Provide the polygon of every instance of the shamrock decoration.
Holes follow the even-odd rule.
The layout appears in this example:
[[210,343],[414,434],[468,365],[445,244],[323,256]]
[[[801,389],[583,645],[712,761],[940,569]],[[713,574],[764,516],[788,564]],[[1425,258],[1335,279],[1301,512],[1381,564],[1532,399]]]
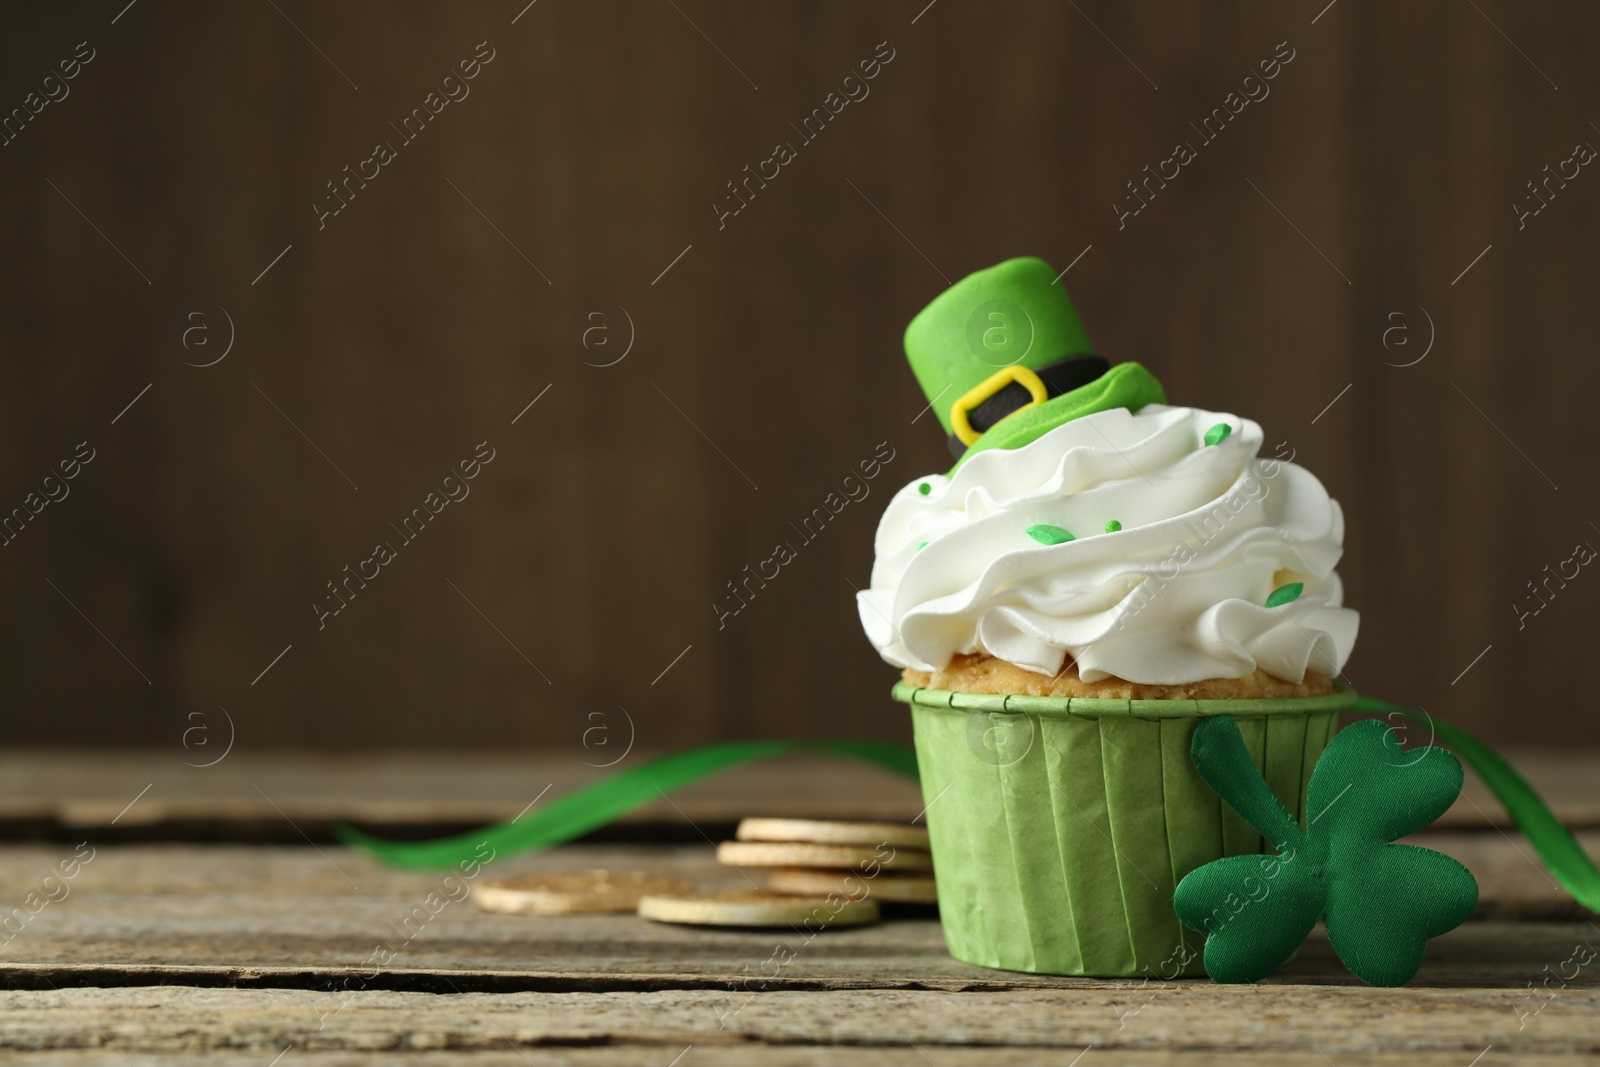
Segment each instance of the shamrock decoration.
[[1197,725],[1190,750],[1194,765],[1206,782],[1271,844],[1279,854],[1232,856],[1203,865],[1183,878],[1173,895],[1176,914],[1185,925],[1208,935],[1204,950],[1205,969],[1216,982],[1255,982],[1289,959],[1321,918],[1338,958],[1361,980],[1375,986],[1404,985],[1419,969],[1427,940],[1461,925],[1477,906],[1477,881],[1458,861],[1429,849],[1390,843],[1431,823],[1457,798],[1463,778],[1460,763],[1445,749],[1426,747],[1403,753],[1396,735],[1378,719],[1357,722],[1333,737],[1315,766],[1307,791],[1308,826],[1303,830],[1261,778],[1233,719],[1218,715]]

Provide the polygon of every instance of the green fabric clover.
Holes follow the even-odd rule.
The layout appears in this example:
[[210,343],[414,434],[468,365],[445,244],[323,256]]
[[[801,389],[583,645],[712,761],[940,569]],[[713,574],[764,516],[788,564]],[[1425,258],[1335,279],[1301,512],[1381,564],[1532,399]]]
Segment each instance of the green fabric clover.
[[1432,850],[1390,842],[1431,824],[1454,802],[1462,784],[1462,768],[1451,752],[1430,746],[1403,752],[1392,730],[1379,720],[1359,721],[1334,736],[1315,766],[1307,791],[1308,826],[1303,829],[1284,808],[1259,774],[1233,719],[1218,715],[1197,725],[1190,750],[1194,765],[1206,782],[1268,841],[1278,855],[1232,856],[1203,865],[1183,878],[1174,893],[1175,913],[1186,926],[1207,935],[1203,964],[1215,982],[1255,982],[1289,959],[1321,918],[1338,958],[1361,980],[1375,986],[1398,986],[1412,979],[1420,966],[1428,939],[1453,929],[1469,917],[1477,904],[1478,883],[1460,862]]

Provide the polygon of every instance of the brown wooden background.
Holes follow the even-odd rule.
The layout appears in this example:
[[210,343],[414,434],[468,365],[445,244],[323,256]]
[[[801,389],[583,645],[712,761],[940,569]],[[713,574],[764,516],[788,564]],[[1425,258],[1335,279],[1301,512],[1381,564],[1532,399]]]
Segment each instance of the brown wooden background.
[[[892,489],[949,461],[899,351],[902,327],[950,279],[1018,253],[1077,263],[1066,280],[1101,352],[1150,365],[1175,401],[1241,412],[1290,445],[1344,505],[1350,533],[1342,571],[1363,631],[1348,673],[1358,686],[1517,743],[1600,742],[1591,691],[1600,580],[1585,570],[1519,632],[1512,602],[1596,530],[1594,317],[1600,177],[1588,167],[1519,233],[1511,203],[1581,140],[1600,145],[1595,7],[1576,3],[1106,3],[677,3],[216,4],[118,1],[5,11],[0,109],[16,107],[85,39],[96,57],[0,154],[0,270],[4,271],[0,509],[11,509],[84,439],[97,457],[0,555],[7,743],[174,744],[194,708],[226,707],[245,746],[579,745],[583,730],[626,708],[648,748],[743,736],[909,733],[851,603],[871,566],[871,530]],[[720,633],[710,604],[883,440],[897,451],[881,478]],[[484,439],[497,459],[321,633],[311,604]],[[484,40],[494,61],[320,233],[310,204]],[[1296,58],[1148,208],[1119,231],[1112,203],[1285,40]],[[720,233],[712,203],[885,40],[895,59]],[[637,342],[615,367],[586,366],[570,324],[598,300],[625,308]],[[198,300],[226,308],[237,342],[215,367],[185,366],[174,325]],[[1428,328],[1413,309],[1409,350],[1378,345],[1384,314],[1406,302],[1426,310],[1437,340],[1414,367]]]

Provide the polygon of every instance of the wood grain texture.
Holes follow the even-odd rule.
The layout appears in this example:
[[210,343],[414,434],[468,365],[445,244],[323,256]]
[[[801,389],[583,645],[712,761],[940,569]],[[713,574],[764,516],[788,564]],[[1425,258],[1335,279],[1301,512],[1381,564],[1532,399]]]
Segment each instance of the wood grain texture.
[[921,991],[872,990],[762,994],[742,1008],[725,994],[673,991],[625,994],[449,994],[374,992],[354,994],[347,1009],[319,1023],[320,1009],[300,991],[207,990],[194,988],[15,991],[0,993],[8,1022],[0,1044],[23,1049],[115,1046],[145,1052],[249,1048],[271,1055],[294,1043],[318,1050],[504,1049],[643,1044],[664,1051],[663,1062],[686,1047],[832,1046],[940,1050],[948,1046],[1030,1049],[1069,1059],[1084,1047],[1161,1051],[1181,1063],[1186,1055],[1246,1050],[1283,1055],[1320,1051],[1323,1056],[1361,1058],[1378,1052],[1452,1053],[1464,1064],[1492,1045],[1504,1055],[1595,1053],[1593,992],[1569,990],[1520,1032],[1505,990],[1419,989],[1396,991],[1294,987],[1228,987],[1193,981],[1182,988],[1163,989],[1146,1005],[1124,990],[1032,990],[983,994],[983,1011],[955,1011],[968,995]]
[[[737,1065],[755,1061],[780,1067],[829,1067],[836,1064],[862,1064],[871,1067],[925,1067],[929,1065],[1034,1065],[1042,1060],[1071,1064],[1075,1050],[939,1047],[748,1045],[726,1047],[694,1045],[682,1064]],[[412,1067],[586,1067],[615,1064],[625,1067],[671,1067],[671,1058],[685,1050],[611,1042],[595,1048],[502,1047],[453,1050],[409,1049],[376,1052],[293,1050],[294,1063],[314,1067],[359,1067],[397,1063]],[[115,1050],[0,1052],[0,1061],[32,1067],[153,1067],[211,1065],[226,1067],[264,1067],[261,1052],[213,1048],[201,1053],[164,1051],[156,1056],[119,1048]],[[1085,1058],[1082,1066],[1159,1067],[1326,1067],[1328,1060],[1315,1051],[1187,1050],[1125,1049],[1094,1047],[1092,1060]],[[1359,1062],[1377,1067],[1462,1067],[1459,1050],[1376,1053],[1363,1053]],[[1547,1053],[1519,1051],[1516,1062],[1542,1067],[1587,1067],[1593,1059],[1584,1053]],[[1493,1052],[1481,1062],[1493,1065]]]
[[[633,769],[652,754],[637,750],[615,768],[595,767],[613,756],[603,749],[570,751],[482,752],[429,756],[397,751],[365,755],[241,750],[211,768],[187,767],[182,760],[204,758],[204,752],[41,750],[0,751],[0,834],[19,836],[223,840],[329,840],[333,824],[347,820],[375,830],[439,835],[444,827],[473,827],[511,819],[537,797],[549,800],[600,779],[608,770]],[[821,819],[878,819],[911,822],[926,806],[918,784],[875,767],[837,758],[793,755],[729,769],[626,816],[607,835],[615,838],[700,840],[698,830],[730,836],[739,819],[752,815]],[[1590,751],[1509,751],[1509,758],[1567,825],[1577,828],[1600,827],[1600,758]],[[1508,816],[1482,783],[1468,773],[1461,797],[1435,827],[1485,832],[1513,829]]]
[[[950,280],[1018,252],[1076,264],[1066,279],[1100,349],[1150,364],[1175,400],[1251,415],[1328,484],[1348,518],[1344,581],[1364,627],[1348,676],[1363,690],[1419,704],[1501,742],[1600,741],[1600,724],[1572,694],[1587,668],[1600,596],[1581,575],[1520,626],[1513,604],[1595,530],[1593,457],[1582,442],[1600,375],[1587,353],[1600,201],[1585,171],[1520,230],[1510,203],[1593,129],[1579,104],[1600,88],[1587,48],[1600,28],[1592,5],[1324,5],[964,4],[536,4],[494,0],[398,10],[385,6],[136,4],[15,11],[0,48],[10,109],[84,39],[97,58],[1,152],[7,361],[0,368],[0,509],[18,505],[80,440],[98,449],[94,462],[6,548],[0,583],[10,741],[83,744],[175,741],[193,707],[230,709],[249,748],[575,744],[591,711],[628,708],[651,748],[736,736],[908,733],[850,599],[868,575],[874,521],[893,488],[949,461],[898,352],[903,324]],[[312,204],[483,40],[496,52],[470,88],[320,229]],[[851,504],[724,628],[711,606],[882,442],[896,451],[865,501]],[[312,606],[484,439],[498,458],[322,630]],[[885,40],[896,57],[852,104],[720,230],[713,204]],[[1295,60],[1137,216],[1120,225],[1112,205],[1284,41]],[[216,367],[185,366],[174,326],[197,299],[226,307],[238,341]],[[587,366],[571,326],[602,299],[627,309],[638,341],[616,367]],[[1397,300],[1426,308],[1438,338],[1426,360],[1406,369],[1378,341]]]
[[[775,1063],[862,1062],[935,1063],[1068,1061],[1089,1045],[1103,1062],[1181,1064],[1339,1062],[1463,1064],[1488,1047],[1518,1062],[1564,1065],[1595,1054],[1600,1005],[1593,967],[1551,987],[1538,1013],[1528,991],[1596,936],[1591,922],[1472,922],[1434,941],[1415,983],[1396,991],[1365,988],[1341,968],[1320,931],[1287,966],[1257,987],[1222,987],[1203,981],[1103,981],[990,971],[950,959],[936,921],[908,911],[872,928],[827,931],[808,941],[793,932],[682,928],[622,916],[545,918],[484,913],[465,899],[425,911],[427,894],[453,891],[439,876],[382,869],[336,848],[103,845],[67,884],[71,891],[17,930],[0,955],[0,1059],[29,1064],[173,1063],[267,1061],[286,1049],[322,1064],[375,1062],[501,1064],[508,1053],[536,1063],[666,1063],[688,1047],[712,1064],[757,1054]],[[710,847],[575,846],[505,864],[500,870],[642,869],[674,874],[711,886],[737,887],[741,873],[716,865]],[[1540,876],[1480,845],[1495,838],[1474,834],[1469,849],[1440,834],[1423,841],[1469,859],[1491,905],[1531,892]],[[20,901],[64,855],[60,847],[8,846],[0,850],[0,901]],[[787,967],[765,967],[780,943],[795,952]],[[372,966],[376,943],[393,954]]]
[[[0,975],[12,983],[94,984],[139,974],[174,977],[204,971],[216,982],[312,985],[360,969],[381,943],[396,955],[382,982],[432,990],[453,969],[482,976],[487,988],[654,988],[675,982],[689,988],[721,988],[759,970],[777,942],[795,940],[794,932],[691,929],[620,916],[533,917],[487,913],[464,899],[462,879],[385,868],[339,847],[100,846],[59,903],[44,906],[5,946]],[[1436,943],[1429,955],[1427,981],[1458,982],[1467,974],[1517,987],[1567,956],[1584,917],[1534,864],[1497,836],[1442,835],[1412,839],[1461,858],[1480,880],[1483,915],[1499,921],[1474,924]],[[948,956],[938,924],[913,907],[892,912],[897,921],[813,938],[773,984],[801,988],[855,984],[984,989],[1072,985],[1073,980],[992,971],[957,962]],[[760,887],[765,873],[718,866],[709,846],[594,846],[574,846],[490,866],[495,875],[589,869],[642,870],[683,878],[709,890]],[[0,892],[9,912],[72,849],[47,845],[0,848]],[[1281,972],[1298,982],[1353,983],[1319,940]],[[1507,924],[1524,917],[1559,921]]]
[[[193,752],[18,750],[0,754],[0,826],[12,835],[44,833],[67,839],[80,834],[188,839],[304,841],[303,833],[325,841],[337,821],[437,835],[443,826],[477,826],[512,819],[536,800],[549,801],[618,771],[640,767],[653,753],[636,751],[614,767],[594,766],[623,755],[598,748],[589,750],[433,755],[402,751],[366,755],[240,750],[210,768],[187,766],[182,759],[208,758]],[[738,820],[751,814],[910,821],[925,807],[919,784],[878,767],[841,758],[795,755],[733,767],[624,816],[611,835],[677,836],[700,840],[698,827],[731,836]]]

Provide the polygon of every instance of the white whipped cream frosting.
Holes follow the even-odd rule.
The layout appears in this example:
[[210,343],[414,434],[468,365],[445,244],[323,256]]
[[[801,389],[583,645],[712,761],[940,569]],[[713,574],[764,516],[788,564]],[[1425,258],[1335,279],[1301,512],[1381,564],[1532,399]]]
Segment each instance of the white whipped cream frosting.
[[[1358,631],[1358,613],[1342,606],[1342,587],[1334,568],[1342,554],[1343,513],[1315,476],[1291,463],[1257,457],[1264,439],[1258,423],[1228,414],[1151,403],[1137,412],[1112,408],[1065,423],[1020,449],[977,452],[951,476],[929,475],[904,486],[891,500],[877,530],[871,588],[857,594],[863,629],[888,663],[923,670],[943,668],[954,654],[983,652],[1045,675],[1055,675],[1070,658],[1086,682],[1113,676],[1140,684],[1175,684],[1248,675],[1258,667],[1281,679],[1299,682],[1309,668],[1331,676],[1341,673]],[[1076,539],[1051,546],[1026,532],[1040,524],[1063,528]],[[1301,595],[1281,607],[1262,606],[1275,588],[1303,582]],[[1228,436],[1209,446],[1204,436],[1219,423],[1231,427]]]

